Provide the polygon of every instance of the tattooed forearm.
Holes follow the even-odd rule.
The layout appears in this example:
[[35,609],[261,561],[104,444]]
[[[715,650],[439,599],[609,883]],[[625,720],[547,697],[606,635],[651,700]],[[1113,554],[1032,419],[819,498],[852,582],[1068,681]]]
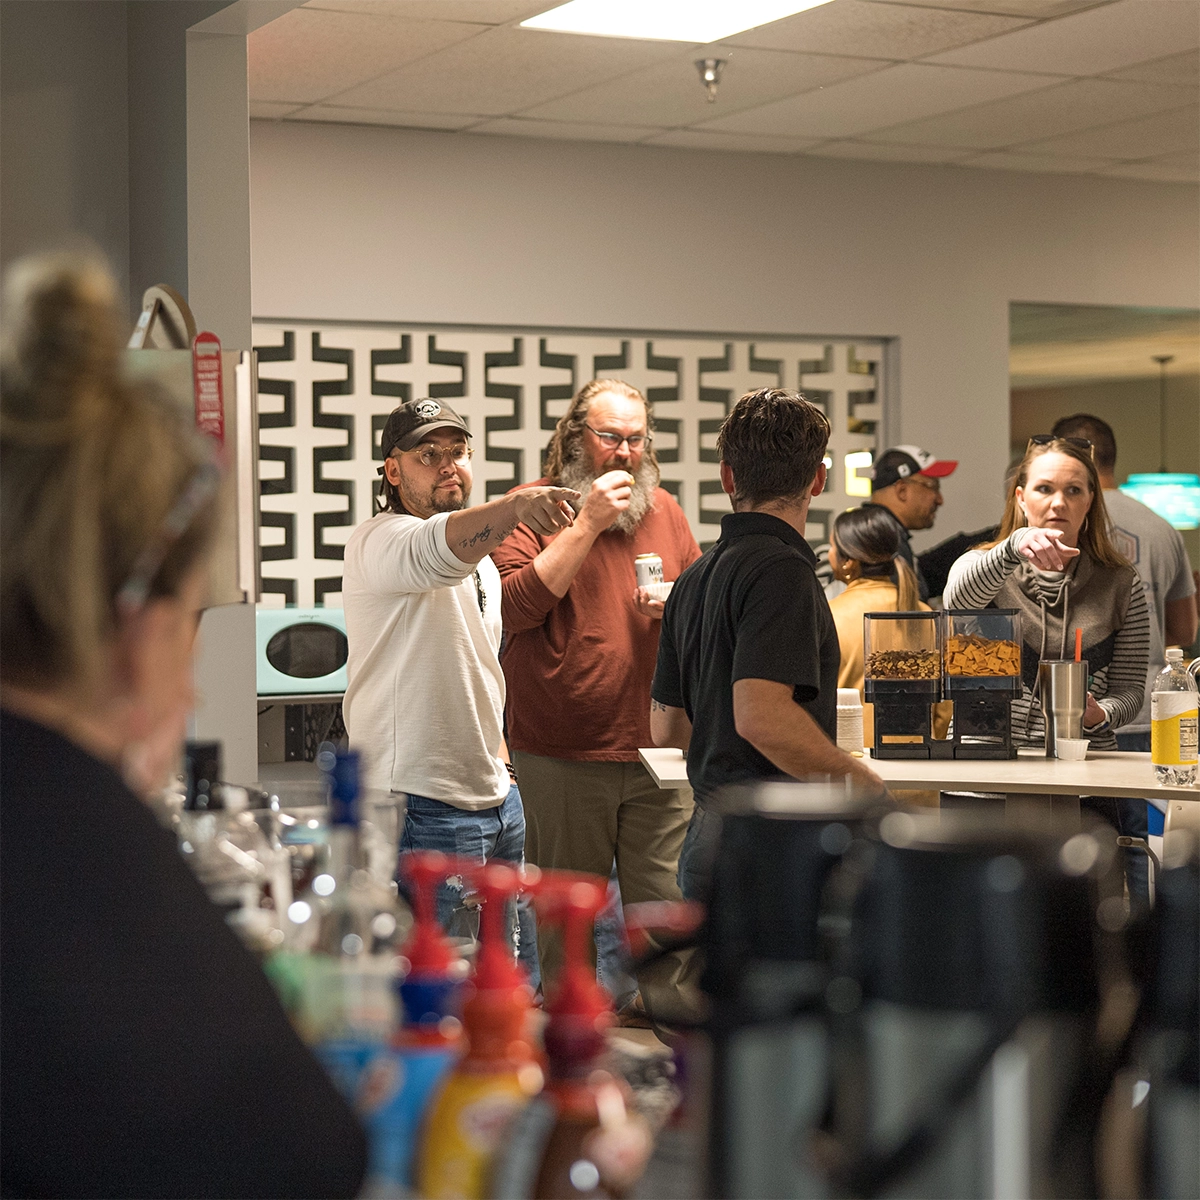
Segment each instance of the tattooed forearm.
[[519,522],[515,522],[503,528],[494,529],[489,523],[468,539],[461,540],[459,544],[460,548],[465,549],[473,548],[480,544],[486,544],[490,542],[498,543],[503,541],[512,534]]

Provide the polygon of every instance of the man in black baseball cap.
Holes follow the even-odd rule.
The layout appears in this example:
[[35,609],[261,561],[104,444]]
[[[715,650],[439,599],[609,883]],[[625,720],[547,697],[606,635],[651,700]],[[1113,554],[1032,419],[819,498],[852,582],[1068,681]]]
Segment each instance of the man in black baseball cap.
[[440,428],[459,429],[470,439],[471,434],[465,421],[449,405],[429,397],[403,403],[388,416],[381,437],[381,445],[386,459],[395,450],[408,451],[423,440],[426,434]]
[[937,510],[943,503],[940,480],[952,473],[958,465],[956,460],[940,460],[925,450],[909,444],[887,449],[876,461],[872,469],[872,493],[870,503],[885,508],[894,517],[902,532],[901,553],[916,574],[922,600],[929,600],[929,588],[921,569],[912,552],[909,531],[933,528]]
[[[553,486],[535,486],[469,507],[473,478],[470,433],[464,419],[440,399],[424,398],[400,404],[385,421],[380,447],[384,458],[377,514],[359,524],[345,544],[342,589],[348,648],[348,683],[342,711],[351,747],[362,752],[366,785],[406,796],[401,849],[443,851],[483,863],[493,858],[518,864],[523,862],[525,827],[522,803],[503,738],[504,679],[498,657],[501,640],[501,580],[490,554],[523,523],[545,538],[573,525],[579,491]],[[443,885],[438,896],[439,918],[455,932],[466,932],[479,917],[459,886]],[[537,962],[531,910],[519,903],[520,953],[536,982]]]

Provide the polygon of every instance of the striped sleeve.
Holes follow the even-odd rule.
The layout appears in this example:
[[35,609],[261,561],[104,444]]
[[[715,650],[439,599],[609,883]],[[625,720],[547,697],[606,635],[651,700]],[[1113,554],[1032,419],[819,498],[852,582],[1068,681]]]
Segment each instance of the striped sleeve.
[[1116,635],[1112,659],[1107,670],[1108,693],[1096,702],[1108,713],[1113,729],[1136,720],[1142,706],[1147,678],[1150,633],[1149,614],[1144,588],[1135,576],[1124,626]]
[[959,558],[951,567],[942,602],[946,608],[983,608],[989,604],[1008,578],[1023,561],[1016,551],[1015,542],[1024,532],[1023,527],[989,550],[973,550]]

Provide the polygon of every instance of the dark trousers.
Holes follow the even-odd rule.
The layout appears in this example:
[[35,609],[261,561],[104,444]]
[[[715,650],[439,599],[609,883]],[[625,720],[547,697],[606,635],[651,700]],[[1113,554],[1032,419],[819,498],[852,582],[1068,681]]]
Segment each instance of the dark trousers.
[[[1080,805],[1094,812],[1116,828],[1119,834],[1146,839],[1148,832],[1147,799],[1083,797]],[[1123,850],[1125,875],[1131,903],[1149,905],[1149,862],[1145,853],[1136,849]],[[1150,733],[1116,733],[1118,751],[1150,752]]]

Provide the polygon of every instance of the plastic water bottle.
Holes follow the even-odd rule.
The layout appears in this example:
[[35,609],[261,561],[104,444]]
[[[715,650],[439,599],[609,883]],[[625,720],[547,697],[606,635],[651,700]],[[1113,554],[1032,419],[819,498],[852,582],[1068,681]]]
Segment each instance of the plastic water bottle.
[[1151,756],[1156,784],[1194,785],[1197,778],[1199,715],[1196,683],[1184,667],[1181,650],[1176,647],[1166,650],[1166,666],[1156,677],[1151,697]]

